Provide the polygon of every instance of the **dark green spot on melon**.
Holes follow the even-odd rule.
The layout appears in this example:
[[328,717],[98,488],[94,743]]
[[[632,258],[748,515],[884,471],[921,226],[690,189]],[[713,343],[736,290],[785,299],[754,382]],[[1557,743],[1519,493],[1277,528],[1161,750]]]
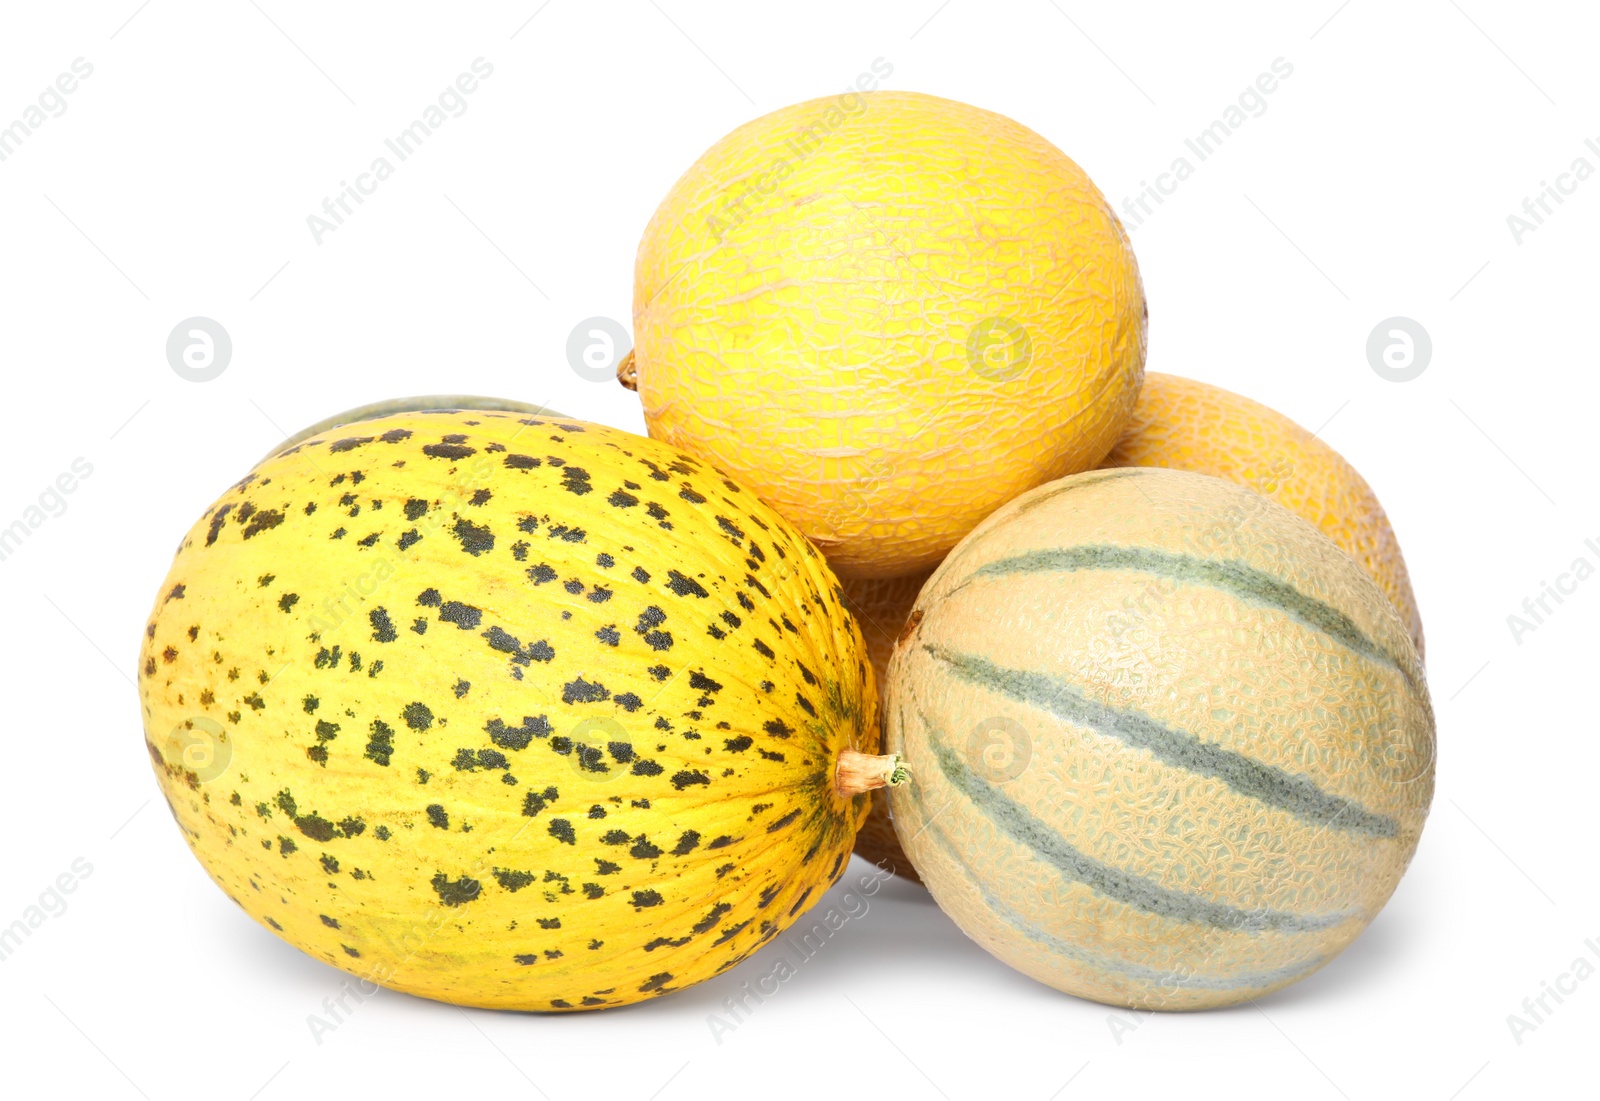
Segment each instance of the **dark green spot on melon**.
[[680,596],[693,595],[702,598],[709,597],[708,591],[696,581],[677,570],[669,570],[668,589]]
[[585,470],[577,466],[566,465],[562,471],[562,486],[568,491],[576,495],[580,496],[590,493],[593,488],[590,482],[590,474]]
[[597,682],[591,683],[580,676],[564,685],[562,698],[564,703],[569,704],[584,702],[599,702],[610,698],[610,692],[604,685]]
[[442,621],[452,623],[462,630],[473,630],[481,623],[482,613],[479,608],[456,601],[448,601],[441,604],[438,618]]
[[554,786],[546,787],[542,792],[528,791],[525,796],[522,812],[524,816],[534,817],[558,797],[558,791]]
[[492,873],[502,887],[513,893],[533,883],[535,878],[533,874],[528,872],[495,868]]
[[374,761],[379,765],[387,767],[390,763],[393,747],[393,729],[381,720],[373,720],[371,727],[371,737],[365,749],[365,757]]
[[493,550],[494,545],[494,535],[487,526],[478,525],[459,517],[452,530],[454,535],[461,544],[463,551],[476,557]]
[[280,525],[284,520],[284,513],[278,510],[264,510],[253,514],[241,533],[244,539],[249,539],[264,531],[270,530]]
[[369,614],[369,621],[373,629],[372,640],[385,643],[394,641],[398,636],[386,609],[380,606],[371,610]]
[[481,892],[481,884],[477,880],[464,876],[452,882],[443,872],[437,872],[432,878],[431,883],[441,902],[447,906],[459,906],[477,899]]
[[495,744],[504,748],[515,750],[525,749],[533,737],[547,737],[551,732],[551,727],[546,717],[542,716],[524,716],[521,725],[516,727],[508,726],[503,719],[490,719],[486,725],[486,731]]

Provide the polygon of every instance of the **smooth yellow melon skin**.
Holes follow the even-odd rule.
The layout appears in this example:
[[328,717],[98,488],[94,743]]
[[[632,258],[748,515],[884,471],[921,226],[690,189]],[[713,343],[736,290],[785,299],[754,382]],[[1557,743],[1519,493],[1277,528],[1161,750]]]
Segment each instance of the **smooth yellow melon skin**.
[[621,1005],[680,989],[731,967],[790,924],[842,872],[869,799],[836,795],[832,772],[842,749],[876,750],[875,689],[862,642],[823,558],[777,515],[715,469],[645,438],[566,418],[479,409],[394,414],[335,428],[270,456],[216,502],[184,538],[142,638],[139,684],[148,751],[176,822],[210,877],[252,917],[304,952],[372,983],[461,1005],[553,1011]]
[[1141,468],[1080,474],[1026,494],[982,523],[929,579],[891,661],[885,702],[888,751],[903,754],[913,782],[889,793],[899,839],[937,901],[971,937],[1006,963],[1057,989],[1109,1004],[1148,1009],[1199,1009],[1257,998],[1316,971],[1355,938],[1390,897],[1415,850],[1433,791],[1434,724],[1421,666],[1398,613],[1356,563],[1310,524],[1252,491],[1216,478],[1172,470]]
[[1239,483],[1269,497],[1314,524],[1366,569],[1399,611],[1420,657],[1425,657],[1423,625],[1397,537],[1373,490],[1355,468],[1325,442],[1287,417],[1255,401],[1213,385],[1173,375],[1148,372],[1130,420],[1102,467],[1157,466],[1211,475]]
[[[933,571],[929,570],[902,578],[845,580],[842,584],[846,607],[855,618],[862,632],[880,691],[887,682],[887,666],[896,641],[914,605],[921,588]],[[921,882],[895,835],[886,788],[872,791],[872,811],[858,833],[854,848],[855,853],[877,866],[915,882]]]
[[883,91],[790,105],[738,128],[709,149],[671,189],[644,232],[635,267],[634,366],[649,434],[715,462],[758,493],[822,548],[840,577],[897,577],[932,568],[983,516],[1023,491],[1098,463],[1115,441],[1135,401],[1145,358],[1147,309],[1137,266],[1123,226],[1085,173],[1047,140],[1006,117],[964,104],[917,93]]

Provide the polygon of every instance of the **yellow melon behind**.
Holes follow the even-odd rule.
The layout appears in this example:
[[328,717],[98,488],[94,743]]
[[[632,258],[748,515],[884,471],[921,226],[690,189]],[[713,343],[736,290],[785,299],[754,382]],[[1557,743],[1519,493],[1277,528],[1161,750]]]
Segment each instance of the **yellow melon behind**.
[[1101,465],[1105,467],[1158,466],[1221,477],[1256,490],[1313,523],[1365,568],[1399,611],[1420,657],[1425,656],[1423,626],[1399,542],[1373,490],[1354,467],[1322,440],[1287,417],[1255,401],[1213,385],[1173,375],[1152,372],[1146,375],[1135,409],[1119,441]]

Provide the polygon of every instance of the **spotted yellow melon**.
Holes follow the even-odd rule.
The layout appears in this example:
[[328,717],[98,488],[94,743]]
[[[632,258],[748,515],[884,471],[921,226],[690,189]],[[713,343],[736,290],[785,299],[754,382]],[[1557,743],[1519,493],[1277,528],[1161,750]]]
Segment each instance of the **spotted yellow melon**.
[[1117,218],[1083,170],[1043,137],[1006,117],[961,103],[916,93],[882,91],[790,105],[738,128],[709,149],[672,188],[643,233],[635,268],[634,351],[621,376],[638,390],[651,436],[716,463],[764,498],[822,548],[840,577],[897,577],[932,568],[985,514],[1027,489],[1098,463],[1115,441],[1134,403],[1145,359],[1146,305],[1133,251]]
[[898,837],[938,903],[983,947],[1024,973],[1061,990],[1110,1004],[1149,1009],[1190,1009],[1231,1004],[1279,989],[1323,967],[1361,932],[1389,898],[1414,852],[1432,796],[1434,725],[1423,671],[1402,619],[1359,565],[1307,522],[1254,491],[1208,476],[1153,467],[1083,473],[1039,488],[996,512],[959,545],[924,587],[890,664],[886,698],[888,747],[903,755],[913,782],[890,793]]
[[1378,499],[1364,478],[1329,445],[1285,416],[1257,402],[1212,385],[1177,376],[1151,372],[1146,376],[1132,417],[1102,467],[1155,466],[1186,470],[1227,479],[1257,490],[1311,522],[1362,565],[1396,607],[1407,626],[1419,656],[1424,656],[1423,626],[1397,538]]
[[149,755],[178,825],[208,874],[246,913],[310,955],[377,984],[459,1004],[547,1011],[621,1005],[678,989],[729,968],[784,929],[842,873],[879,768],[873,673],[823,558],[772,510],[709,464],[650,440],[569,419],[490,409],[395,412],[318,433],[264,460],[214,504],[184,538],[142,638],[139,685]]
[[[880,692],[886,683],[888,663],[896,641],[931,570],[900,578],[843,580],[842,585],[846,607],[856,619],[862,633]],[[855,853],[877,866],[915,882],[921,882],[895,835],[886,789],[872,791],[872,811],[858,832],[854,848]]]

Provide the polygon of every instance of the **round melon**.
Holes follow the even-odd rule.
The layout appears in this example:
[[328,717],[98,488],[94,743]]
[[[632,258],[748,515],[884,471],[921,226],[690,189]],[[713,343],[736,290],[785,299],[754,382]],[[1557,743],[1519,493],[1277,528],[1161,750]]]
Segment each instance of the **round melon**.
[[1311,522],[1364,567],[1399,611],[1420,657],[1425,656],[1422,622],[1400,545],[1381,504],[1364,478],[1332,447],[1287,417],[1260,403],[1215,386],[1178,376],[1147,373],[1131,418],[1102,467],[1158,466],[1211,475],[1239,483],[1269,497]]
[[966,538],[924,587],[890,666],[886,697],[888,746],[903,755],[913,781],[890,795],[898,837],[937,902],[980,944],[1006,963],[1057,989],[1105,1003],[1144,1009],[1193,1009],[1233,1004],[1284,987],[1324,966],[1363,930],[1389,898],[1415,850],[1433,791],[1434,724],[1423,671],[1403,622],[1382,592],[1352,559],[1307,522],[1254,491],[1208,476],[1153,467],[1084,473],[1035,490],[1000,510]]
[[570,419],[480,409],[393,413],[317,434],[268,457],[210,507],[184,538],[141,640],[139,687],[149,756],[182,834],[212,879],[251,917],[306,953],[372,983],[462,1005],[556,1011],[622,1005],[679,989],[731,967],[784,929],[841,874],[869,802],[861,779],[878,740],[873,677],[863,644],[823,558],[777,514],[710,464],[647,439]]
[[[850,579],[842,582],[845,605],[855,618],[862,632],[880,693],[887,682],[887,666],[896,641],[931,570],[905,577],[885,579]],[[895,835],[886,788],[872,791],[872,811],[858,832],[854,852],[880,868],[916,882],[921,882]]]
[[650,435],[714,462],[775,507],[820,547],[840,577],[897,577],[932,568],[983,516],[1023,491],[1099,463],[1116,439],[1135,401],[1145,356],[1147,310],[1139,273],[1124,228],[1086,173],[1050,142],[1006,116],[918,93],[882,91],[799,103],[746,123],[715,144],[675,184],[646,228],[635,263],[634,351],[621,376],[638,389]]

